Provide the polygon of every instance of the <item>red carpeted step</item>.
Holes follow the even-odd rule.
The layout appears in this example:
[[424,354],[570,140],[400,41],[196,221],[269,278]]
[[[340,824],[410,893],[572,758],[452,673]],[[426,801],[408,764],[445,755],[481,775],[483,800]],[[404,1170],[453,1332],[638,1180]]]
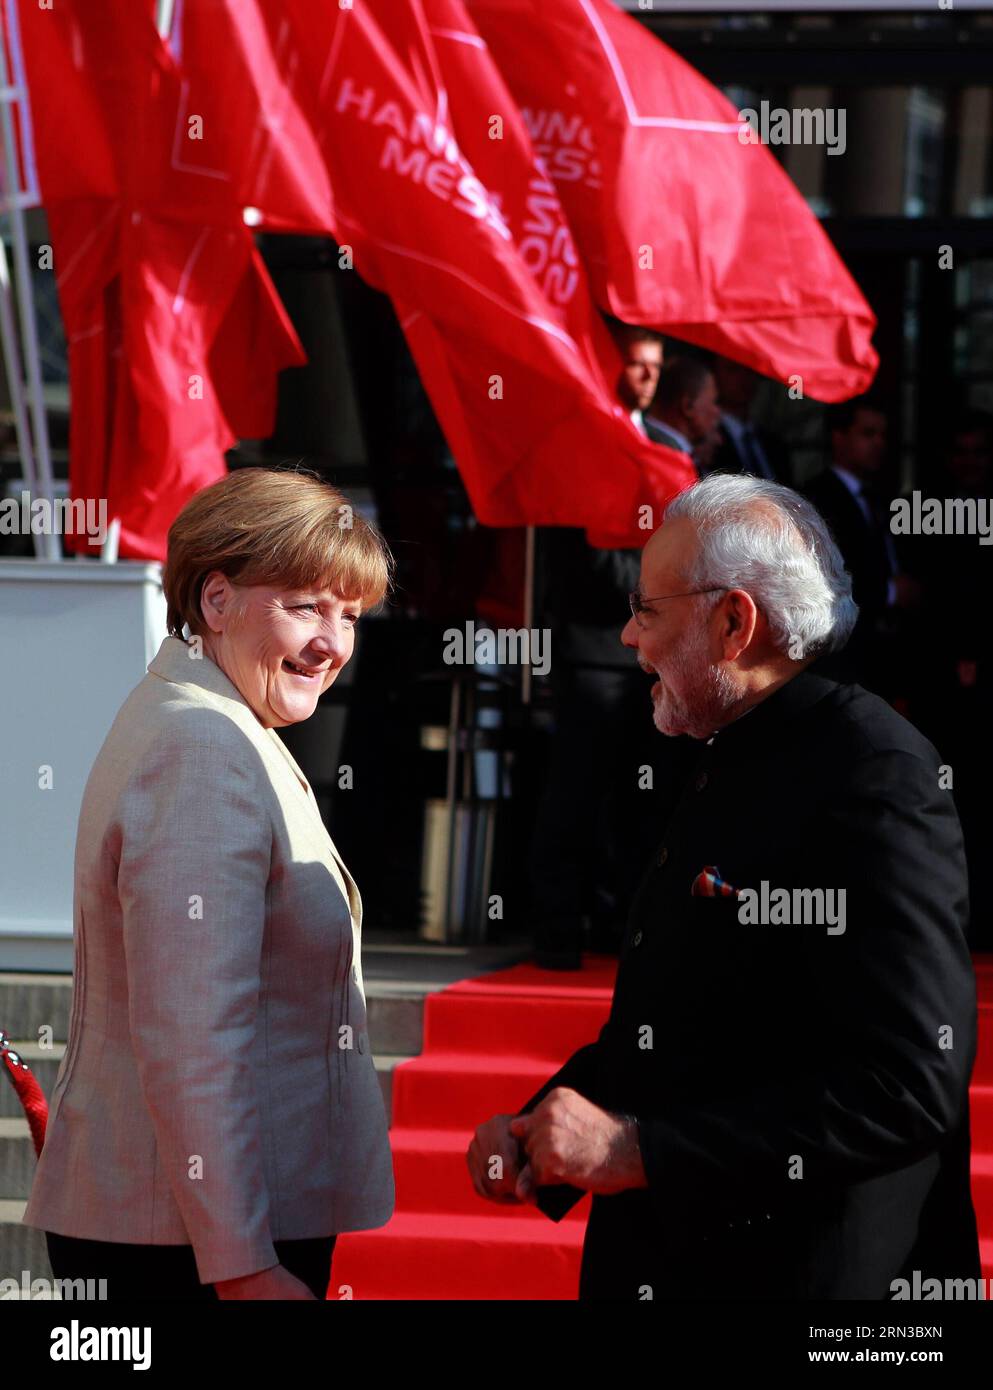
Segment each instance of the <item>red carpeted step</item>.
[[973,1072],[974,1081],[993,1083],[993,1003],[980,1003],[978,1007],[977,1025],[978,1029],[977,1048]]
[[[408,1212],[443,1211],[502,1220],[508,1215],[547,1223],[548,1218],[531,1205],[496,1205],[479,1197],[472,1185],[466,1162],[466,1150],[472,1137],[472,1130],[404,1129],[393,1130],[391,1137],[397,1193],[397,1210]],[[583,1198],[564,1219],[586,1221],[589,1209],[589,1198]]]
[[433,1212],[400,1213],[381,1230],[340,1236],[335,1249],[330,1297],[340,1298],[345,1285],[354,1299],[527,1300],[576,1299],[584,1223],[539,1221],[505,1214],[502,1220]]
[[565,997],[536,1000],[532,996],[508,993],[502,996],[489,997],[467,992],[446,991],[428,998],[425,1013],[425,1050],[513,1054],[565,1059],[583,1045],[595,1041],[609,1013],[610,999],[607,992],[600,998]]
[[993,1153],[993,1085],[982,1083],[974,1080],[970,1088],[970,1134],[973,1154],[981,1152]]
[[492,998],[504,993],[535,998],[545,1001],[550,999],[606,997],[608,1004],[613,992],[618,963],[616,958],[587,953],[583,955],[581,971],[551,971],[526,963],[460,981],[446,988],[445,994],[477,994]]
[[491,1056],[472,1052],[431,1052],[397,1065],[393,1075],[393,1115],[395,1128],[411,1125],[418,1128],[473,1130],[483,1121],[498,1113],[515,1113],[558,1069],[559,1061],[504,1055]]
[[981,1232],[993,1232],[993,1153],[985,1152],[978,1152],[974,1149],[971,1160],[971,1183],[973,1203],[975,1209],[978,1227]]

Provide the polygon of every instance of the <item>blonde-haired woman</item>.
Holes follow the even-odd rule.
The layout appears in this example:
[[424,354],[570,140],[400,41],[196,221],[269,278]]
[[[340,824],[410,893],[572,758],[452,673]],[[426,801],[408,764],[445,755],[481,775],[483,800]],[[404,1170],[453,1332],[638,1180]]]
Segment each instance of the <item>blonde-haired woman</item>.
[[394,1186],[385,1112],[369,1046],[360,957],[361,899],[323,824],[313,793],[275,729],[307,719],[352,654],[359,614],[385,597],[392,563],[382,538],[331,485],[307,473],[244,469],[198,493],[171,527],[164,577],[169,633],[145,676],[122,706],[91,771],[79,817],[74,878],[74,993],[69,1035],[25,1222],[45,1229],[56,1278],[106,1278],[109,1298],[306,1299],[326,1297],[336,1234],[384,1225],[394,1210]]

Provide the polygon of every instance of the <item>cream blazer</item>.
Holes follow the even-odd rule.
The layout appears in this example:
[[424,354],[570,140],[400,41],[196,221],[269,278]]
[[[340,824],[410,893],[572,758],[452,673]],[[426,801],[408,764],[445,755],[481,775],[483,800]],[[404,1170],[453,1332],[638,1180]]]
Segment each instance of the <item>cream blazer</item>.
[[79,817],[74,868],[74,987],[68,1043],[52,1095],[47,1133],[24,1218],[26,1224],[69,1236],[133,1243],[192,1245],[201,1282],[211,1283],[257,1272],[278,1262],[274,1242],[383,1226],[394,1210],[394,1181],[385,1110],[370,1050],[360,956],[361,899],[324,826],[313,792],[277,733],[264,728],[220,667],[170,636],[121,708],[91,770]]

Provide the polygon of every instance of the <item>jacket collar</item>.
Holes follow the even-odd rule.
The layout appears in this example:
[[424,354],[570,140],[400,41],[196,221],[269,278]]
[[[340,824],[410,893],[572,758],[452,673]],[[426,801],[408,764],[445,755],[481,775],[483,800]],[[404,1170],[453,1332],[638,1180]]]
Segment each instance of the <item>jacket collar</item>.
[[330,838],[313,791],[296,761],[274,729],[263,726],[238,690],[221,669],[209,657],[192,658],[188,644],[181,639],[169,636],[164,639],[157,654],[147,667],[148,672],[173,684],[193,686],[206,692],[227,707],[226,711],[254,739],[260,739],[274,746],[296,776],[308,801],[317,831],[330,848],[353,919],[357,924],[361,924],[362,910],[361,899],[355,882]]
[[838,688],[838,683],[821,675],[812,667],[807,667],[739,717],[716,732],[711,741],[715,751],[733,751],[749,744],[778,734],[785,724],[801,716],[814,705]]
[[275,730],[262,725],[248,703],[224,672],[205,653],[198,658],[193,656],[190,646],[181,639],[170,636],[164,639],[156,655],[147,667],[149,672],[173,684],[192,686],[207,692],[231,707],[227,712],[254,737],[262,738],[276,746],[293,771],[307,793],[312,796],[310,787],[302,771]]

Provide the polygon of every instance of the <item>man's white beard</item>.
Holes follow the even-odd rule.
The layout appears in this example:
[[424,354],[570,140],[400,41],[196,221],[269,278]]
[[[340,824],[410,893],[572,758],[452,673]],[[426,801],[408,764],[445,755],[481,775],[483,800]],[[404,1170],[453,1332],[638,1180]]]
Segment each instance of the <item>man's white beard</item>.
[[679,650],[667,657],[662,687],[653,694],[655,727],[666,736],[687,735],[698,739],[707,738],[726,721],[727,712],[739,701],[740,694],[732,678],[724,668],[711,662],[707,653],[708,637],[705,628],[701,628]]

